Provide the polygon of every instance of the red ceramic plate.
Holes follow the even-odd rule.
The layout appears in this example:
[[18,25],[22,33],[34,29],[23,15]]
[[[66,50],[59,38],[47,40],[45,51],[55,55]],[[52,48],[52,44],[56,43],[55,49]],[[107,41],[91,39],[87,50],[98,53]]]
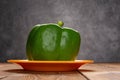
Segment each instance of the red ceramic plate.
[[8,62],[15,63],[16,63],[22,66],[24,70],[40,71],[70,71],[77,70],[81,65],[89,63],[93,63],[93,60],[82,60],[68,61],[36,61],[22,60],[8,60]]

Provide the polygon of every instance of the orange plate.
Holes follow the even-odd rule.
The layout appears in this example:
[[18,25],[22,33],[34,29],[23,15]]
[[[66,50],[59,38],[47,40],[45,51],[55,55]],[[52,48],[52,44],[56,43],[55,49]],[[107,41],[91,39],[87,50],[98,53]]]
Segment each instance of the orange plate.
[[77,70],[81,65],[89,63],[93,63],[95,61],[91,60],[82,60],[68,61],[36,61],[22,60],[8,60],[8,62],[16,63],[22,66],[24,70],[40,71],[70,71]]

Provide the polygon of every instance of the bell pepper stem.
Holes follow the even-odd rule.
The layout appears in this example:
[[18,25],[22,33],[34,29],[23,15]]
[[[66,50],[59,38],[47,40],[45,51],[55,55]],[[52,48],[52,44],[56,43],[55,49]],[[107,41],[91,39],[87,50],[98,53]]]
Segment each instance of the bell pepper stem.
[[58,21],[57,23],[61,28],[64,24],[64,22],[62,21]]

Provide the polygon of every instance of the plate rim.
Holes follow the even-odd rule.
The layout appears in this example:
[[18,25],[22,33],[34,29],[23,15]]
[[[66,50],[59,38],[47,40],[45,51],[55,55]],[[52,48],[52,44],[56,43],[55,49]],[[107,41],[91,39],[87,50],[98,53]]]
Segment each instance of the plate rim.
[[12,59],[8,60],[7,61],[7,62],[14,63],[94,63],[94,60],[80,60],[68,61],[31,61],[26,59],[24,60],[19,60],[21,59],[17,60]]

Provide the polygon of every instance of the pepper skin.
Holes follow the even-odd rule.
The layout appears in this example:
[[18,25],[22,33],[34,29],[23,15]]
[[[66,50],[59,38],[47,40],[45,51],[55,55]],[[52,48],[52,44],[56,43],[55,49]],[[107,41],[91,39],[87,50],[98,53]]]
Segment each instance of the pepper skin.
[[52,60],[61,61],[59,60],[63,61],[70,60],[75,60],[75,59],[77,56],[79,51],[80,45],[81,40],[79,32],[77,32],[77,31],[70,28],[64,27],[64,28],[60,26],[63,26],[63,22],[59,21],[58,24],[51,23],[45,24],[39,24],[34,26],[34,27],[29,34],[26,46],[26,55],[27,53],[28,60],[45,60],[49,61],[47,60],[54,61]]

